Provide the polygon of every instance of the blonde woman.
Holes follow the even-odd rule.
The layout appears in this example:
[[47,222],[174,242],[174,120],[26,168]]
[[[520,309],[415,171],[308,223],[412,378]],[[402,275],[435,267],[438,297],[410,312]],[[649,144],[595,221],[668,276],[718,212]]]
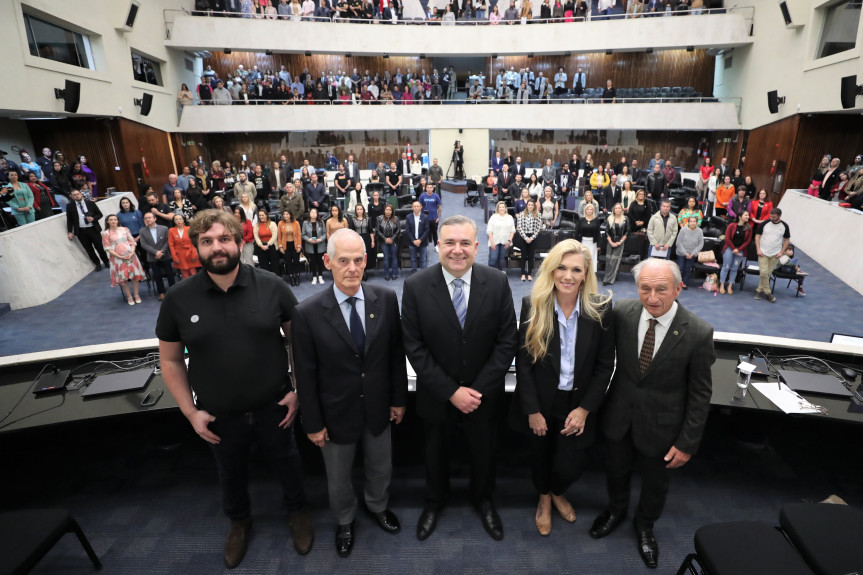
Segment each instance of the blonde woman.
[[579,216],[584,218],[585,209],[587,205],[593,205],[595,213],[599,214],[599,205],[592,191],[586,190],[583,198],[579,206]]
[[508,214],[506,203],[500,200],[496,205],[495,212],[489,219],[487,225],[487,233],[489,240],[488,246],[489,248],[489,267],[505,272],[506,266],[506,257],[507,251],[512,244],[513,237],[516,231],[514,219]]
[[597,249],[601,236],[601,228],[600,221],[593,203],[588,203],[585,207],[583,217],[579,218],[576,227],[575,233],[576,239],[582,243],[585,248],[589,250],[593,264],[592,272],[596,273],[597,269]]
[[[590,252],[581,243],[570,239],[556,244],[542,263],[536,283],[530,295],[523,298],[520,318],[518,354],[516,364],[517,383],[509,416],[510,426],[532,437],[531,456],[532,478],[540,497],[534,521],[541,536],[548,536],[552,527],[552,504],[567,523],[575,522],[576,514],[563,493],[580,477],[585,465],[587,448],[593,444],[596,436],[596,412],[601,405],[612,373],[614,358],[614,340],[611,322],[611,295],[599,296]],[[560,361],[562,357],[574,358],[573,363]]]

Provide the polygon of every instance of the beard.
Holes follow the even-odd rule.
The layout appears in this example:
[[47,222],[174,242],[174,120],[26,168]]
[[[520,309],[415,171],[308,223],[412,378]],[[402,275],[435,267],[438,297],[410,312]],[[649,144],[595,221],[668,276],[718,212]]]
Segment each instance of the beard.
[[[233,253],[223,252],[212,253],[207,259],[199,257],[202,266],[207,272],[218,275],[225,275],[235,270],[240,262],[240,253],[238,251]],[[216,263],[214,259],[221,256],[226,258],[224,262]]]

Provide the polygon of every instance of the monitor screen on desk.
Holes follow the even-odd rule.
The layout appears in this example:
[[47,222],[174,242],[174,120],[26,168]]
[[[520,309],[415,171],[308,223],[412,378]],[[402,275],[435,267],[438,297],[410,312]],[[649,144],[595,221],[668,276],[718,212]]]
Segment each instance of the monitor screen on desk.
[[863,347],[863,336],[858,336],[843,334],[833,333],[831,337],[831,343],[845,345],[855,346],[859,347]]

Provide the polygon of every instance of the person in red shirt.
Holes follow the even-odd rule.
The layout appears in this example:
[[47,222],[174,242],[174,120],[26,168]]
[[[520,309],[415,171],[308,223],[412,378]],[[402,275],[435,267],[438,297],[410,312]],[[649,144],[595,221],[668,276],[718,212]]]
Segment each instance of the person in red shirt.
[[751,222],[753,225],[757,226],[769,219],[770,212],[773,208],[773,203],[768,200],[768,193],[763,189],[758,192],[757,197],[750,202],[749,210]]
[[708,187],[708,182],[713,172],[714,168],[709,157],[706,157],[704,163],[699,170],[699,177],[696,183],[696,193],[697,191],[699,201],[704,201],[706,192]]

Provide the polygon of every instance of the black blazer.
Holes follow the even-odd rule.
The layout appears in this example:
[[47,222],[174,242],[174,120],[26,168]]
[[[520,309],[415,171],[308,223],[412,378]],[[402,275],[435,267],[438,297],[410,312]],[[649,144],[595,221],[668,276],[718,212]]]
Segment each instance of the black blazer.
[[365,427],[376,437],[389,426],[389,407],[405,407],[407,396],[407,376],[397,297],[391,289],[364,283],[366,342],[364,354],[360,355],[339,307],[331,284],[324,290],[304,300],[295,308],[291,320],[291,335],[296,376],[296,384],[303,426],[307,433],[317,433],[326,426],[330,440],[337,444],[355,443],[361,439]]
[[440,263],[412,275],[405,281],[402,300],[402,320],[406,354],[417,375],[416,405],[418,413],[428,421],[441,422],[446,420],[450,398],[460,386],[471,387],[483,394],[481,409],[494,409],[493,402],[504,394],[505,377],[517,349],[517,332],[512,295],[506,276],[483,265],[474,264],[464,329],[459,324]]
[[[613,317],[609,307],[603,313],[603,324],[584,316],[579,315],[575,348],[574,381],[571,397],[570,411],[580,406],[590,412],[582,434],[572,438],[581,447],[588,447],[595,440],[597,425],[597,413],[604,399],[614,367],[615,354]],[[525,347],[525,341],[531,310],[530,296],[525,296],[522,301],[519,329],[518,353],[516,360],[517,383],[509,415],[509,424],[518,431],[532,435],[528,422],[528,415],[539,412],[547,418],[551,412],[560,377],[560,324],[555,320],[552,338],[548,345],[548,353],[539,363],[533,363]]]
[[524,162],[519,165],[513,163],[510,171],[513,175],[513,177],[516,175],[522,175],[523,179],[526,179],[526,168]]
[[419,231],[419,235],[415,235],[415,215],[411,213],[407,215],[405,225],[405,233],[407,240],[411,243],[417,239],[421,239],[421,247],[428,245],[429,225],[429,219],[427,215],[421,212],[420,214]]
[[[67,223],[67,233],[73,233],[77,235],[80,231],[79,214],[78,204],[70,199],[66,213]],[[103,216],[96,203],[88,199],[83,199],[89,215],[94,218],[93,225],[97,232],[101,232],[100,220]]]
[[712,391],[711,367],[715,359],[712,327],[679,304],[678,310],[661,345],[644,375],[639,370],[638,325],[643,307],[639,300],[629,299],[618,302],[613,309],[617,358],[616,370],[607,395],[601,418],[601,425],[604,435],[614,440],[621,440],[630,428],[636,449],[649,457],[663,457],[672,445],[690,455],[697,451],[707,419]]

